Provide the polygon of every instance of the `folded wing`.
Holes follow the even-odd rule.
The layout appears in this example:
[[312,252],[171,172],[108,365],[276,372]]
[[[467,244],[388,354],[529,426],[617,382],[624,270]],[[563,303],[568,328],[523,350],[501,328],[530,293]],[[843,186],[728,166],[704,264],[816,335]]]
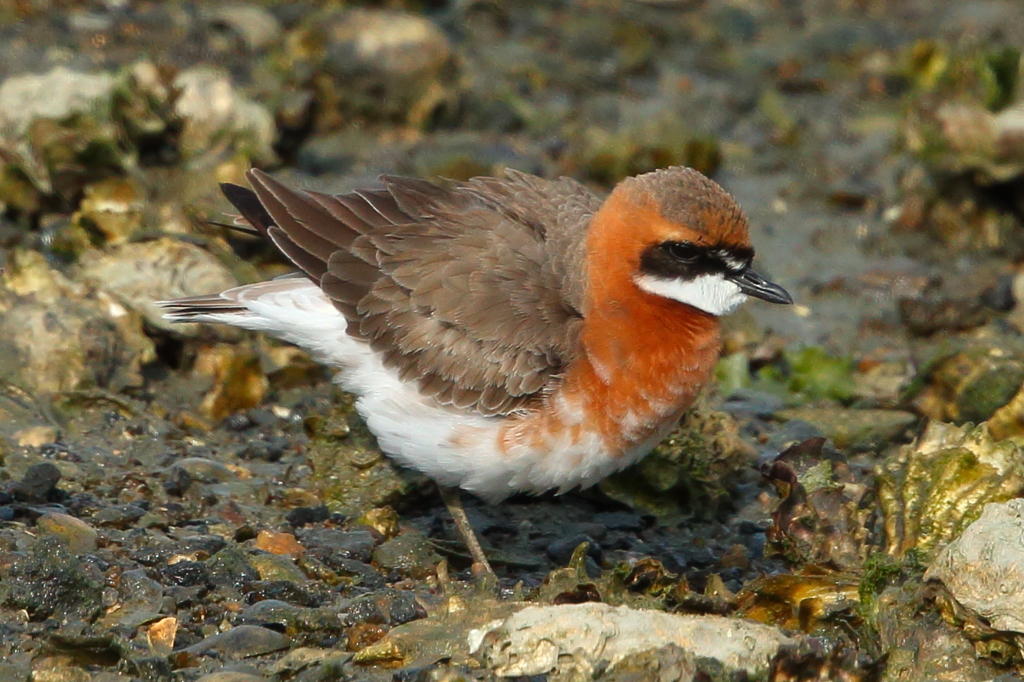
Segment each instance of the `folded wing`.
[[265,236],[322,289],[347,320],[347,333],[370,344],[387,366],[443,404],[488,415],[506,414],[524,407],[546,389],[575,357],[585,302],[584,244],[586,227],[601,199],[568,178],[552,182],[510,170],[504,178],[479,178],[448,188],[415,179],[384,177],[385,189],[335,195],[292,189],[256,170],[248,174],[253,191],[229,184],[224,191],[248,223]]

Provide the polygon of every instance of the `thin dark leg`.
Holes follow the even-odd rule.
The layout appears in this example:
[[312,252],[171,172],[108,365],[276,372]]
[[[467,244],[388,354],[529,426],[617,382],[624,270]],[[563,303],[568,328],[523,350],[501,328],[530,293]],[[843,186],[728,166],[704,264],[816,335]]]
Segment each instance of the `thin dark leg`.
[[460,490],[452,487],[439,486],[440,494],[454,521],[456,527],[463,539],[473,560],[473,574],[488,573],[494,573],[472,528],[462,504]]

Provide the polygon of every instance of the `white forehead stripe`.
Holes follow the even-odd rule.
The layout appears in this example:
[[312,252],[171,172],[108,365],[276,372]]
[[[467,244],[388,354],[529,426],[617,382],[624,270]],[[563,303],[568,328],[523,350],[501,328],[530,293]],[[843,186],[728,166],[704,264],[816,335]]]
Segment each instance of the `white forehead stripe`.
[[737,284],[724,278],[721,274],[702,275],[692,279],[662,278],[647,273],[636,278],[637,285],[643,290],[656,295],[672,299],[687,304],[716,316],[728,314],[745,301],[748,297],[741,292]]

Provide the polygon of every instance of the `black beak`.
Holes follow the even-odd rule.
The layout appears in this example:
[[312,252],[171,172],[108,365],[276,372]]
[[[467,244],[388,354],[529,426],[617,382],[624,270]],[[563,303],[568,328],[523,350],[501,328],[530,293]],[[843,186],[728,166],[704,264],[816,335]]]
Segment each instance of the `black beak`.
[[744,294],[772,303],[781,304],[790,304],[794,302],[790,294],[782,287],[765,279],[749,267],[740,273],[727,278],[737,284]]

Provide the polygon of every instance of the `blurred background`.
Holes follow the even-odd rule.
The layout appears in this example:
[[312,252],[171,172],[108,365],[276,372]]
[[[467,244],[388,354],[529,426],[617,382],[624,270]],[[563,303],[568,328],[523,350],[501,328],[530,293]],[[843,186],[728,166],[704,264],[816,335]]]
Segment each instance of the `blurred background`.
[[[667,609],[740,614],[843,642],[845,665],[866,679],[881,672],[867,664],[888,652],[905,680],[936,679],[924,650],[950,652],[948,679],[989,680],[1023,660],[1014,639],[987,624],[994,615],[939,617],[941,601],[906,588],[988,503],[1024,493],[1024,269],[1024,4],[1016,0],[457,0],[370,2],[0,0],[0,659],[0,673],[50,680],[193,679],[218,667],[199,644],[239,624],[273,622],[297,644],[358,652],[384,640],[392,627],[422,618],[443,556],[459,571],[468,565],[431,484],[389,465],[328,375],[297,349],[233,329],[166,323],[152,301],[207,293],[285,273],[289,266],[258,240],[218,227],[231,209],[217,188],[256,166],[301,187],[337,193],[372,186],[380,173],[460,180],[513,168],[547,177],[571,176],[604,193],[624,177],[671,165],[695,166],[731,191],[750,216],[758,270],[794,293],[794,307],[748,305],[727,320],[715,389],[646,462],[582,495],[470,508],[506,587],[538,588],[587,541],[577,564],[595,580],[634,575],[635,592]],[[268,599],[320,612],[315,627],[294,612],[248,611]],[[368,616],[338,616],[360,597],[374,602]],[[946,430],[908,446],[929,420]],[[45,637],[56,631],[70,643],[62,650]],[[792,582],[758,584],[767,573]]]

